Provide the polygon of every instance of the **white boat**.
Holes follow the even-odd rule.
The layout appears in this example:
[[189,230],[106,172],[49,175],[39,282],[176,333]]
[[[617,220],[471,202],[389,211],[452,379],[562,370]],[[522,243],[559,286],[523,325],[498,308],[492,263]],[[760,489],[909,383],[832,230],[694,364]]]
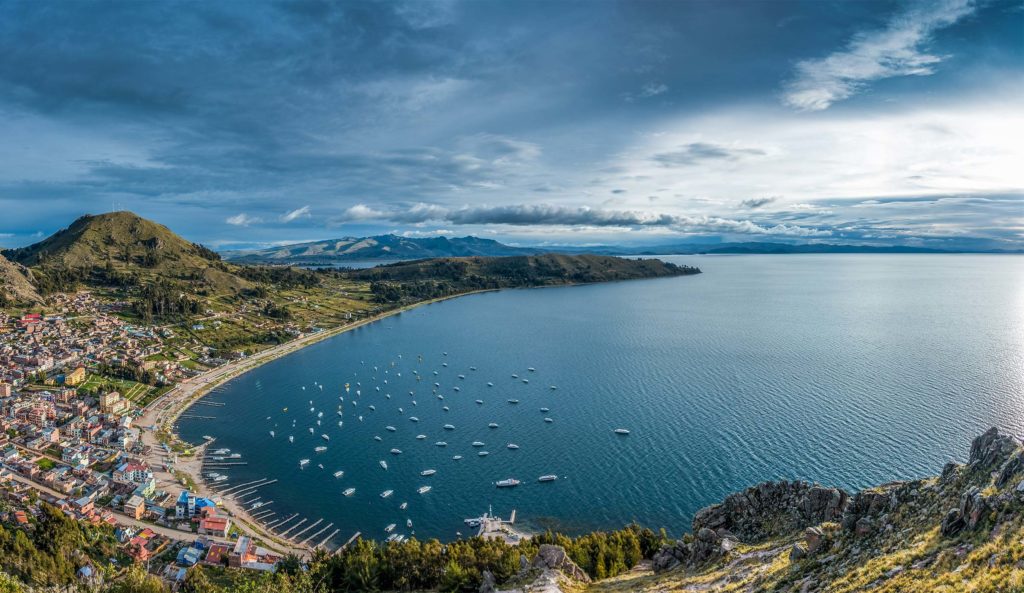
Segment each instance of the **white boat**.
[[549,388],[551,390],[556,390],[558,389],[557,386],[553,385],[550,385]]
[[476,441],[472,442],[472,444],[473,447],[481,447],[485,446],[485,443],[480,441]]
[[398,534],[392,534],[387,537],[385,541],[389,543],[394,542],[398,543],[398,542],[400,535]]
[[323,434],[322,433],[321,438],[329,442],[330,438],[327,434]]
[[478,456],[484,457],[485,456],[489,455],[489,452],[485,451],[480,451],[479,453],[478,451]]
[[479,405],[482,405],[484,403],[483,400],[478,399],[474,401]]
[[229,477],[224,475],[221,475],[214,479],[215,482],[221,482],[225,481],[230,478]]
[[413,422],[417,422],[419,421],[418,417],[413,416],[408,419]]
[[530,372],[535,372],[536,369],[532,367],[528,367],[527,371],[528,370]]
[[301,459],[299,462],[300,467],[304,467],[309,464],[310,460],[308,459]]
[[508,443],[507,445],[507,449],[514,450],[516,450],[520,448],[519,445],[518,445],[514,443]]
[[461,391],[460,387],[456,387],[458,386],[454,387],[453,386],[453,390],[457,392]]
[[460,374],[456,376],[459,378],[460,379],[465,379],[465,375]]
[[442,409],[446,412],[450,411],[448,406],[444,406]]
[[553,419],[549,417],[545,417],[544,420],[544,422],[548,423],[552,423],[553,421]]
[[308,429],[310,434],[314,434],[315,430],[311,427]]
[[396,524],[393,523],[388,525],[384,528],[385,533],[390,533],[396,528]]
[[344,490],[343,493],[344,496],[351,496],[355,493],[356,489],[353,487],[351,487]]
[[629,435],[630,431],[626,429],[622,428],[618,428],[614,430],[614,433],[621,435]]
[[492,382],[488,382],[487,385],[489,387],[493,387],[493,383]]
[[406,523],[407,527],[407,528],[411,528],[413,524],[411,519],[407,519]]
[[343,470],[339,470],[335,472],[334,472],[333,476],[336,478],[339,478],[343,476],[344,475],[344,471]]
[[452,457],[452,459],[457,461],[462,459],[464,457],[461,455],[456,455]]
[[450,424],[446,424],[442,427],[446,430],[454,430],[455,428],[455,426]]
[[380,459],[379,464],[384,470],[387,470],[388,468],[386,461]]
[[437,441],[439,442],[435,442],[435,445],[439,447],[443,447],[447,446],[447,442],[443,441]]
[[421,434],[419,435],[417,435],[416,438],[418,440],[423,440],[427,438],[427,435]]
[[294,436],[289,435],[288,439],[290,443],[294,443]]
[[381,498],[386,498],[390,497],[393,493],[393,492],[394,491],[389,489],[382,492],[380,495]]
[[494,429],[499,427],[500,426],[496,423],[492,422],[488,424],[488,427]]
[[323,464],[318,464],[318,468],[322,470],[324,469],[324,468]]
[[272,430],[268,432],[272,438],[275,437],[275,431]]
[[522,381],[522,383],[527,384],[529,383],[529,380],[525,378],[523,378]]
[[402,453],[401,449],[393,448],[390,451],[390,453],[394,455],[398,455]]
[[424,494],[428,492],[432,489],[432,487],[428,485],[429,486],[422,486],[417,489],[418,494]]
[[395,432],[397,430],[394,426],[390,426],[390,425],[385,427],[386,430],[391,432]]
[[557,475],[543,475],[538,478],[539,483],[540,482],[549,482],[557,480]]
[[370,405],[369,408],[371,411],[375,411],[375,409],[376,409],[374,405]]
[[314,451],[318,453],[322,452],[328,449],[324,446],[317,446],[319,447],[315,447]]
[[506,401],[510,404],[518,404],[520,400],[516,399],[509,399]]
[[501,488],[514,487],[519,485],[520,481],[513,478],[510,478],[496,482],[496,487]]
[[421,477],[422,476],[430,476],[435,474],[436,470],[432,469],[428,469],[420,472]]
[[405,510],[408,506],[408,503],[406,502],[402,502],[399,507],[401,510]]
[[510,376],[514,379],[515,379],[519,378],[517,374],[513,374]]
[[540,411],[544,413],[549,412],[549,408],[545,407],[541,407],[540,410]]
[[375,435],[373,438],[374,438],[374,440],[379,442],[383,440],[382,439],[380,436]]

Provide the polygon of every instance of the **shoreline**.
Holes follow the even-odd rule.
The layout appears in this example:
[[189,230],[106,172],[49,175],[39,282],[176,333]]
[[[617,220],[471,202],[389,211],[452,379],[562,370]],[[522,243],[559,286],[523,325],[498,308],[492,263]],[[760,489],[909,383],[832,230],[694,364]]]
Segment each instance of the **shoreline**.
[[[482,289],[427,300],[395,308],[358,321],[300,337],[257,353],[250,357],[228,363],[176,385],[169,391],[146,406],[137,421],[142,429],[142,442],[151,449],[144,457],[157,478],[158,488],[189,488],[188,482],[194,484],[194,493],[200,496],[219,497],[221,505],[241,532],[258,537],[273,550],[303,556],[312,552],[312,547],[298,545],[281,539],[269,530],[232,499],[219,495],[202,476],[202,458],[209,441],[195,445],[182,440],[173,427],[178,418],[200,399],[217,387],[263,365],[322,341],[418,307],[470,295],[496,291],[502,289]],[[186,445],[192,454],[179,462],[173,447]],[[165,453],[170,456],[175,471],[184,474],[184,479],[166,469]]]

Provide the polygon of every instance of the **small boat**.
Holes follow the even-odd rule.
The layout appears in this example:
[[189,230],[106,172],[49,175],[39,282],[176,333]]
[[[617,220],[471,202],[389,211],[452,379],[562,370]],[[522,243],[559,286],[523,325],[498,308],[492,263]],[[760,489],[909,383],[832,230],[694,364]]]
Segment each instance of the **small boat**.
[[318,464],[318,468],[322,470],[323,468],[324,470],[324,468],[323,464]]
[[393,448],[390,451],[390,453],[394,455],[398,455],[402,453],[401,449]]
[[380,459],[379,464],[384,470],[387,470],[388,468],[386,461]]
[[380,497],[385,499],[389,497],[393,494],[393,490],[384,490],[380,495]]
[[539,483],[540,482],[549,482],[557,480],[557,475],[543,475],[538,478]]
[[422,476],[430,476],[435,474],[436,470],[432,469],[428,469],[420,472],[421,477]]
[[383,440],[382,439],[380,436],[376,435],[373,438],[374,440],[379,442]]
[[290,443],[294,443],[294,436],[289,435],[288,439]]
[[385,541],[389,543],[391,542],[395,542],[397,543],[400,536],[399,534],[392,534],[387,537]]
[[387,431],[394,432],[397,430],[394,426],[390,426],[390,425],[385,427]]
[[521,379],[522,383],[527,384],[529,383],[529,380],[525,378]]
[[489,455],[489,452],[485,451],[480,451],[479,453],[478,451],[478,456],[483,457]]
[[299,463],[300,467],[304,467],[309,464],[310,460],[308,459],[300,459]]
[[275,437],[275,431],[272,430],[268,432],[272,438]]
[[455,426],[450,424],[446,424],[442,427],[446,430],[454,430],[455,428]]
[[322,433],[321,438],[329,442],[330,438],[327,434],[323,434]]
[[401,510],[405,510],[407,508],[408,504],[407,502],[402,502],[399,507]]
[[481,447],[485,446],[485,443],[479,441],[475,441],[471,443],[473,447]]
[[535,372],[536,369],[532,367],[528,367],[527,371],[528,370],[530,372]]
[[520,400],[516,399],[509,399],[506,401],[510,404],[518,404]]
[[417,422],[419,421],[418,417],[412,416],[408,419],[413,422]]
[[413,524],[411,519],[407,519],[406,523],[407,527],[407,528],[411,528]]
[[464,380],[465,379],[465,375],[459,374],[457,377]]
[[351,487],[344,490],[343,493],[344,496],[351,496],[355,493],[356,489],[353,487]]
[[540,410],[540,411],[544,413],[549,412],[549,408],[545,407],[541,407]]
[[472,366],[470,368],[471,371],[476,371],[478,367]]
[[618,428],[614,430],[615,435],[616,434],[623,435],[629,435],[630,431],[626,429],[622,428]]
[[396,524],[392,523],[392,524],[387,525],[384,530],[386,533],[390,533],[396,528]]
[[319,446],[315,448],[314,451],[318,453],[325,451],[328,448],[324,446]]
[[558,389],[557,386],[553,385],[550,385],[549,388],[551,390],[556,390]]
[[492,382],[488,382],[487,385],[489,387],[493,387],[493,383]]
[[461,391],[460,387],[456,387],[458,386],[454,387],[453,386],[453,390],[457,392]]
[[553,421],[553,419],[549,417],[545,417],[544,420],[544,422],[548,423],[552,423]]
[[375,409],[376,409],[374,405],[370,405],[369,408],[371,411],[375,411]]
[[479,405],[482,405],[484,403],[483,400],[478,399],[474,401]]
[[507,449],[514,450],[516,450],[520,448],[519,445],[518,445],[514,443],[508,443],[507,445]]
[[343,476],[344,475],[344,471],[343,470],[339,470],[335,472],[334,471],[333,475],[335,478],[339,478]]
[[497,423],[493,422],[492,422],[488,424],[488,427],[492,429],[498,428],[499,426]]
[[447,442],[443,441],[437,441],[439,442],[435,442],[435,445],[439,447],[443,447],[447,446]]
[[432,486],[427,485],[429,486],[422,486],[417,489],[418,494],[424,494],[428,492],[432,489]]
[[310,434],[314,434],[314,429],[311,427],[308,429]]
[[438,394],[437,397],[437,399],[442,400],[444,400],[444,396],[440,394]]
[[229,477],[224,475],[221,475],[214,479],[215,482],[221,482],[225,481],[230,478]]
[[442,409],[446,412],[450,411],[448,406],[444,406]]
[[427,438],[427,435],[423,434],[419,434],[421,435],[417,435],[416,438],[418,440],[423,440]]
[[510,376],[514,379],[515,379],[519,378],[517,374],[513,374]]
[[519,485],[520,481],[513,478],[510,478],[496,482],[496,487],[501,488],[514,487]]
[[463,458],[462,455],[456,455],[452,457],[452,459],[457,461],[462,459]]

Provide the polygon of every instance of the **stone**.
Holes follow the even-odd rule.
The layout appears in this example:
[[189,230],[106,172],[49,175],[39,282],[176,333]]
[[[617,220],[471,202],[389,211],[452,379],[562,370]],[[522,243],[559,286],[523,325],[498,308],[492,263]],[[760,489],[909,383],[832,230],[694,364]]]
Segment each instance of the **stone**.
[[811,555],[815,554],[825,546],[826,542],[824,531],[819,527],[808,527],[804,533],[804,537],[808,554]]
[[794,543],[790,549],[790,560],[795,563],[800,561],[807,557],[808,551],[805,545],[800,543]]
[[488,570],[484,570],[482,574],[482,581],[479,589],[479,593],[494,593],[496,590],[495,583],[495,579],[492,573]]
[[940,531],[942,535],[947,537],[952,536],[960,532],[965,525],[961,515],[958,509],[950,509],[942,521],[940,527]]
[[537,554],[532,563],[532,568],[546,568],[560,571],[567,576],[576,580],[587,583],[591,582],[589,576],[577,565],[570,559],[564,549],[560,546],[546,544],[542,544],[539,549]]
[[862,517],[856,521],[854,530],[856,535],[861,536],[869,535],[874,529],[874,523],[870,517]]
[[1017,442],[1013,437],[999,434],[998,428],[994,427],[972,441],[968,464],[975,467],[990,468],[1002,463],[1017,449]]

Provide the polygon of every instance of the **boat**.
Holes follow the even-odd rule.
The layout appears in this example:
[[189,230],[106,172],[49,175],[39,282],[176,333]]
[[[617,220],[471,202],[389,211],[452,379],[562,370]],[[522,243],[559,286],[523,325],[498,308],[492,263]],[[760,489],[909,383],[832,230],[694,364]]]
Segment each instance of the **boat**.
[[290,443],[294,443],[294,436],[289,435],[288,439]]
[[390,426],[390,425],[385,427],[386,430],[391,432],[395,432],[397,430],[394,426]]
[[532,367],[528,367],[527,371],[528,370],[530,372],[535,372],[536,369]]
[[408,419],[413,422],[417,422],[419,421],[418,417],[412,416]]
[[464,380],[465,379],[465,375],[459,374],[457,377]]
[[299,463],[300,467],[304,467],[309,464],[310,460],[308,459],[300,459]]
[[386,542],[391,543],[389,542],[394,542],[398,543],[398,538],[401,536],[398,534],[391,534],[386,538]]
[[552,423],[553,421],[553,419],[549,417],[545,417],[544,420],[544,422],[548,423]]
[[518,404],[520,400],[516,399],[509,399],[506,401],[510,404]]
[[427,438],[427,435],[421,434],[419,435],[417,435],[416,438],[418,440],[423,440]]
[[324,468],[323,464],[318,464],[318,468],[322,470],[324,469]]
[[500,426],[496,423],[492,422],[488,424],[488,427],[494,429],[494,428],[498,428]]
[[426,485],[428,486],[422,486],[417,489],[418,494],[424,494],[428,492],[432,489],[432,486]]
[[455,429],[454,425],[448,424],[446,424],[442,427],[446,430],[453,430]]
[[215,482],[221,482],[225,481],[230,478],[229,477],[224,475],[221,475],[214,479]]
[[330,438],[327,434],[323,434],[322,433],[321,438],[329,442]]
[[384,528],[385,533],[390,533],[396,528],[396,524],[393,523],[388,525]]
[[484,457],[485,456],[489,455],[489,452],[485,451],[480,451],[479,453],[478,451],[478,456]]
[[480,441],[476,441],[472,442],[472,444],[473,447],[481,447],[485,446],[485,443]]
[[380,495],[381,498],[386,498],[390,497],[393,493],[393,492],[394,491],[389,489],[382,492]]
[[311,427],[308,429],[310,434],[314,434],[314,429]]
[[435,445],[439,447],[443,447],[447,446],[447,442],[443,441],[437,441],[439,442],[435,442]]
[[319,446],[314,449],[315,452],[319,453],[324,451],[327,450],[327,447],[323,446]]
[[514,443],[508,443],[507,445],[507,449],[514,450],[516,450],[520,448],[519,445],[518,445]]
[[380,459],[379,464],[384,470],[387,470],[388,468],[386,461]]
[[444,406],[442,409],[446,412],[450,411],[448,406]]
[[493,383],[492,382],[488,382],[487,385],[489,387],[493,387]]
[[558,389],[557,386],[553,385],[550,385],[549,388],[551,390],[556,390]]
[[525,378],[521,379],[522,383],[527,384],[529,383],[529,380]]
[[484,403],[483,400],[478,399],[474,401],[479,405],[482,405]]
[[452,457],[452,459],[457,461],[462,459],[463,458],[462,455],[456,455]]
[[272,430],[268,432],[272,438],[275,437],[275,431]]
[[541,407],[540,410],[540,411],[544,413],[549,412],[549,408],[545,407]]
[[412,520],[408,518],[406,522],[407,528],[411,528],[412,526]]
[[335,472],[334,472],[333,476],[336,478],[339,478],[343,476],[344,475],[344,471],[343,470],[339,470]]
[[457,392],[461,391],[460,387],[456,387],[458,386],[454,387],[453,386],[453,390]]
[[374,438],[374,440],[379,442],[383,440],[382,439],[380,436],[376,435],[372,438]]
[[471,371],[476,371],[478,367],[472,366],[470,368]]
[[517,374],[513,374],[510,376],[514,379],[515,379],[519,378]]
[[371,411],[375,411],[375,409],[376,409],[374,405],[370,405],[369,408]]
[[549,482],[557,480],[557,475],[543,475],[538,478],[539,483],[540,482]]
[[616,434],[623,435],[629,435],[630,431],[626,429],[622,428],[618,428],[614,430],[615,435]]
[[428,469],[420,472],[421,477],[422,476],[430,476],[435,474],[436,470],[432,469]]
[[344,490],[343,493],[344,496],[351,496],[355,493],[356,489],[353,487],[351,487]]
[[241,454],[237,453],[233,453],[229,455],[228,454],[228,459],[239,459],[243,456]]
[[394,455],[398,455],[402,453],[401,449],[393,448],[390,451],[390,453]]
[[513,478],[510,478],[496,482],[496,486],[499,488],[505,488],[518,486],[520,483],[520,481]]
[[[213,454],[221,455],[225,455],[229,453],[230,453],[231,450],[227,448],[221,448],[214,451],[213,450]],[[206,438],[211,438],[209,437],[203,437]]]

